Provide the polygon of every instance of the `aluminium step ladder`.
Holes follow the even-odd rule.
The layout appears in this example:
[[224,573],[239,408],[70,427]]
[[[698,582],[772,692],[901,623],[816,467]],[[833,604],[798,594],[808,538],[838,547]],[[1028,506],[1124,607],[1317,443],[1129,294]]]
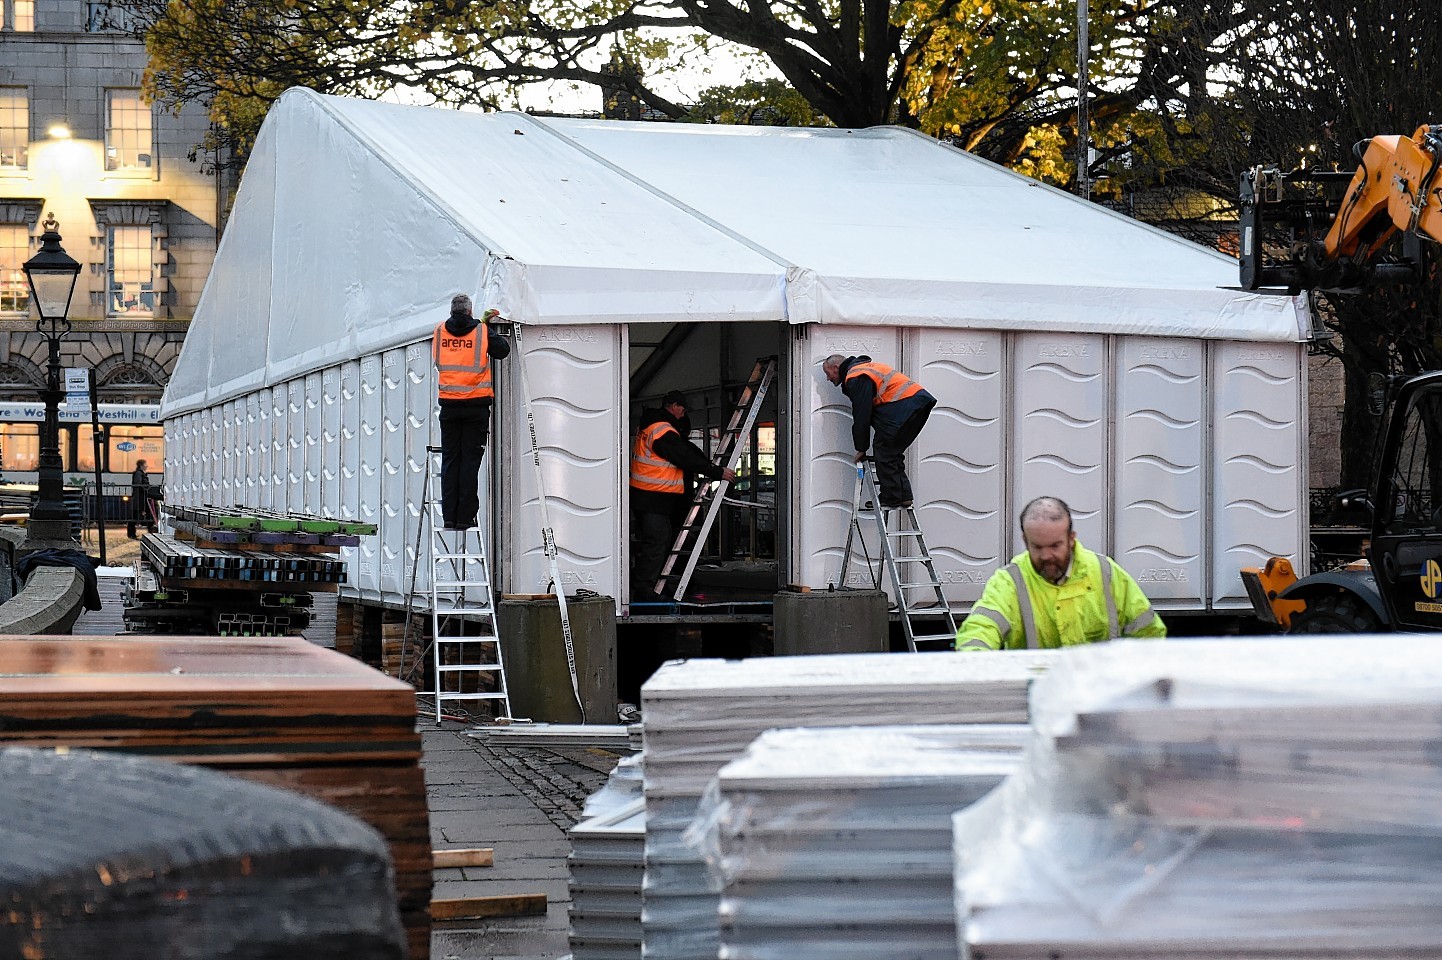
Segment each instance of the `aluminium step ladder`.
[[[896,604],[902,620],[908,651],[917,652],[919,643],[933,645],[940,641],[950,645],[956,636],[957,625],[949,607],[913,507],[883,507],[878,496],[874,461],[870,457],[856,466],[857,478],[853,506],[838,584],[845,587],[854,544],[859,546],[867,558],[875,588],[881,589],[881,575],[870,559],[862,527],[863,519],[874,519],[881,546],[880,559],[894,589]],[[923,633],[918,620],[943,620],[946,633]]]
[[479,527],[460,530],[444,529],[440,493],[440,447],[428,446],[422,524],[429,528],[431,650],[435,675],[436,723],[441,722],[447,702],[491,701],[495,705],[494,719],[510,718],[510,705],[487,552],[485,530]]
[[[665,560],[654,588],[656,594],[678,600],[683,597],[730,484],[722,480],[699,483],[690,506],[672,547]],[[729,422],[722,434],[713,459],[715,465],[734,470],[757,419],[761,406],[776,375],[777,357],[758,358],[748,380],[738,397]]]

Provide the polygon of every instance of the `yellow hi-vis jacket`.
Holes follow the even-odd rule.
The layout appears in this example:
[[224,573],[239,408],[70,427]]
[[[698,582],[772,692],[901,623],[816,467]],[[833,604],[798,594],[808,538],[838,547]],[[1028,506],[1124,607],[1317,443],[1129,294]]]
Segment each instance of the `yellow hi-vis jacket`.
[[1165,627],[1134,579],[1110,558],[1093,552],[1076,542],[1071,569],[1063,584],[1052,584],[1033,568],[1028,554],[1023,552],[989,578],[981,597],[957,631],[956,650],[984,650],[1052,648],[1104,641],[1116,638],[1160,638],[1166,635]]

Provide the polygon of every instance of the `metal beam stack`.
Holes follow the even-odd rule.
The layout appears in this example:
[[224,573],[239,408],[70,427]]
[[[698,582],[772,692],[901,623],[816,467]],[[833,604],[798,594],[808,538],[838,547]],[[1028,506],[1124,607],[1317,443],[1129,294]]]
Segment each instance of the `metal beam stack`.
[[926,721],[940,723],[1020,723],[1026,721],[1029,684],[1058,658],[1055,652],[1016,651],[982,656],[950,653],[876,654],[765,658],[740,661],[695,660],[666,663],[643,687],[646,823],[643,925],[647,960],[715,960],[718,947],[717,913],[720,888],[696,850],[681,839],[696,813],[702,793],[723,765],[740,755],[763,731],[778,727],[884,726]]
[[1132,642],[1074,651],[1037,684],[1032,703],[1040,747],[1028,752],[1028,766],[987,800],[954,818],[957,903],[962,954],[990,960],[1065,958],[1184,958],[1188,960],[1283,960],[1436,956],[1442,933],[1442,649],[1431,637]]

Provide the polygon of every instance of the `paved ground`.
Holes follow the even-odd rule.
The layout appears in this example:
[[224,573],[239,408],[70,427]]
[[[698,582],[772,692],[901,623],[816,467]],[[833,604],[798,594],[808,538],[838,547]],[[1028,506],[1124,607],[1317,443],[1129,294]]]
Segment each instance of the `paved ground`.
[[435,872],[434,898],[447,898],[543,892],[549,905],[545,916],[436,923],[432,938],[432,957],[436,960],[536,960],[568,956],[567,829],[577,821],[584,799],[601,786],[621,755],[597,748],[491,748],[467,734],[471,727],[459,723],[423,724],[422,731],[433,849],[493,847],[495,866],[488,868],[443,869]]

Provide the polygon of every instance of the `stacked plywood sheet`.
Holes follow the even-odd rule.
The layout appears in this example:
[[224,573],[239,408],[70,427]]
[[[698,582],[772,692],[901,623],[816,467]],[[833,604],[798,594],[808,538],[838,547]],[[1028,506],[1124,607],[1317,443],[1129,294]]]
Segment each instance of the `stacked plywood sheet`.
[[962,952],[988,958],[1319,958],[1435,957],[1442,938],[1442,726],[1442,646],[1424,637],[1114,644],[1072,655],[1034,689],[1033,708],[1038,740],[1028,754],[1026,769],[985,801],[957,816],[955,826],[956,889]]
[[1027,686],[1060,655],[1052,652],[1021,651],[983,655],[940,653],[761,658],[742,661],[694,660],[665,664],[643,687],[646,823],[643,925],[647,958],[716,958],[719,883],[683,835],[697,811],[699,798],[718,771],[768,728],[803,726],[823,727],[920,723],[1021,723],[1027,719]]
[[413,689],[342,655],[296,638],[243,639],[66,637],[57,639],[9,638],[0,643],[0,744],[116,750],[216,768],[255,781],[288,788],[330,803],[373,825],[388,840],[395,865],[398,901],[414,959],[429,955],[430,839]]
[[935,726],[772,730],[759,737],[743,755],[720,770],[714,807],[696,822],[707,826],[700,843],[724,882],[719,909],[720,957],[736,960],[870,960],[875,957],[953,960],[957,954],[950,846],[952,814],[989,792],[1017,767],[1029,728],[1017,725],[939,725]]

